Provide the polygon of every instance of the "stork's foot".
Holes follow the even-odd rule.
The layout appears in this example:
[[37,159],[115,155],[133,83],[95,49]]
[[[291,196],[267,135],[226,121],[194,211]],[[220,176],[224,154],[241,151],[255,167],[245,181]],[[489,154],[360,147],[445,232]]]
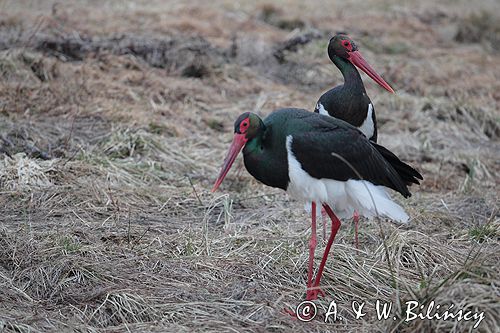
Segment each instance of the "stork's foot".
[[293,318],[293,319],[297,319],[297,316],[295,311],[291,309],[287,308],[284,308],[283,310],[284,314],[286,314]]
[[324,292],[318,287],[315,287],[317,288],[307,290],[306,295],[306,300],[309,301],[315,300],[318,299],[318,295],[320,295],[323,297],[325,297],[326,296]]

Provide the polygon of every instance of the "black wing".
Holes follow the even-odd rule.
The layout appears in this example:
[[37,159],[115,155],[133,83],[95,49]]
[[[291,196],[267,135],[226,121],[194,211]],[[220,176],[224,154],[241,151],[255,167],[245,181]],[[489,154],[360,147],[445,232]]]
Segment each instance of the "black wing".
[[325,178],[343,181],[351,179],[361,179],[369,181],[376,185],[382,185],[398,191],[405,197],[411,196],[405,182],[395,169],[366,137],[359,131],[341,121],[332,122],[325,119],[314,119],[314,130],[299,132],[292,135],[293,139],[291,147],[293,153],[305,171],[311,176],[318,179]]
[[420,184],[419,180],[423,180],[422,175],[416,170],[414,168],[403,162],[393,153],[386,148],[382,146],[375,143],[371,143],[382,155],[392,166],[398,173],[407,185],[416,184]]

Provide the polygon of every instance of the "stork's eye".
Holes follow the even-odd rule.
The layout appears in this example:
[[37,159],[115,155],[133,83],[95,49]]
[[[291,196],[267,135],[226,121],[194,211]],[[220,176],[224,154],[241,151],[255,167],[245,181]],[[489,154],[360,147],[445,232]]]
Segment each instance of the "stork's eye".
[[347,49],[350,45],[350,42],[348,40],[344,40],[343,43],[343,44]]
[[246,131],[249,125],[249,121],[250,120],[246,119],[240,124],[240,132],[242,132],[242,133]]

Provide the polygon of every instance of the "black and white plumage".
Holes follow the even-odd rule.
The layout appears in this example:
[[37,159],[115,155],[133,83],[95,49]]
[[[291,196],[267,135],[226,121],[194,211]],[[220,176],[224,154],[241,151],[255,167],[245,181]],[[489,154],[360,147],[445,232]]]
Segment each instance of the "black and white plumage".
[[377,123],[373,104],[367,94],[361,77],[356,67],[360,68],[364,72],[385,89],[393,93],[394,91],[390,86],[368,63],[360,53],[356,44],[346,35],[340,34],[333,37],[330,41],[328,47],[328,54],[330,59],[340,70],[344,78],[344,84],[335,87],[327,91],[319,98],[314,111],[321,114],[328,115],[345,121],[358,128],[366,137],[375,142],[377,141]]
[[[329,91],[321,96],[315,107],[314,112],[324,115],[334,117],[348,122],[352,125],[357,128],[368,138],[373,142],[377,142],[378,135],[377,126],[377,122],[374,107],[365,92],[363,96],[358,98],[358,100],[362,101],[360,106],[353,107],[351,103],[350,107],[342,108],[342,103],[340,103],[329,101],[332,97],[333,93]],[[352,111],[352,109],[361,109],[366,107],[366,112],[357,111],[357,112]],[[345,112],[337,111],[337,109],[346,110]],[[327,105],[329,111],[328,112],[324,105]],[[364,96],[366,96],[367,101],[364,101]]]
[[411,195],[406,185],[418,182],[422,177],[417,171],[401,161],[387,149],[370,141],[356,128],[341,120],[313,113],[300,109],[281,109],[272,113],[263,121],[255,115],[248,113],[243,114],[236,123],[235,133],[239,134],[239,125],[243,119],[249,119],[255,134],[248,132],[243,150],[245,166],[254,177],[267,185],[284,189],[294,197],[306,202],[328,203],[340,216],[352,216],[354,210],[358,210],[361,216],[371,217],[378,213],[401,222],[406,222],[408,217],[401,207],[392,201],[387,193],[386,188],[392,189],[407,197]]
[[[311,208],[311,227],[312,233],[309,245],[309,259],[306,300],[314,300],[322,293],[319,287],[324,267],[337,232],[341,224],[334,211],[343,216],[351,216],[355,210],[368,217],[378,214],[403,222],[408,221],[408,216],[401,207],[391,200],[385,189],[390,188],[407,197],[411,195],[406,184],[417,183],[422,177],[418,172],[401,161],[388,150],[368,140],[363,133],[351,125],[341,120],[300,109],[280,109],[272,113],[263,120],[256,115],[248,112],[241,115],[235,123],[233,140],[218,177],[212,191],[217,190],[230,169],[237,155],[243,148],[244,164],[249,173],[264,184],[285,190],[292,196],[307,203]],[[321,205],[332,221],[331,232],[316,277],[313,282],[313,264],[316,245],[316,209]]]

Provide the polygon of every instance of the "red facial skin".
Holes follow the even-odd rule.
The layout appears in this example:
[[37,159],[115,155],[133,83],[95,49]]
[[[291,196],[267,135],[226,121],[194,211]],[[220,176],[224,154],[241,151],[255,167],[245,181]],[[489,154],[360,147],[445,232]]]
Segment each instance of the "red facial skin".
[[346,58],[349,61],[364,72],[369,76],[376,82],[385,89],[391,93],[395,93],[391,86],[378,74],[376,72],[368,63],[357,49],[358,48],[354,49],[353,45],[349,39],[344,39],[340,41],[342,46],[345,50],[347,55]]

